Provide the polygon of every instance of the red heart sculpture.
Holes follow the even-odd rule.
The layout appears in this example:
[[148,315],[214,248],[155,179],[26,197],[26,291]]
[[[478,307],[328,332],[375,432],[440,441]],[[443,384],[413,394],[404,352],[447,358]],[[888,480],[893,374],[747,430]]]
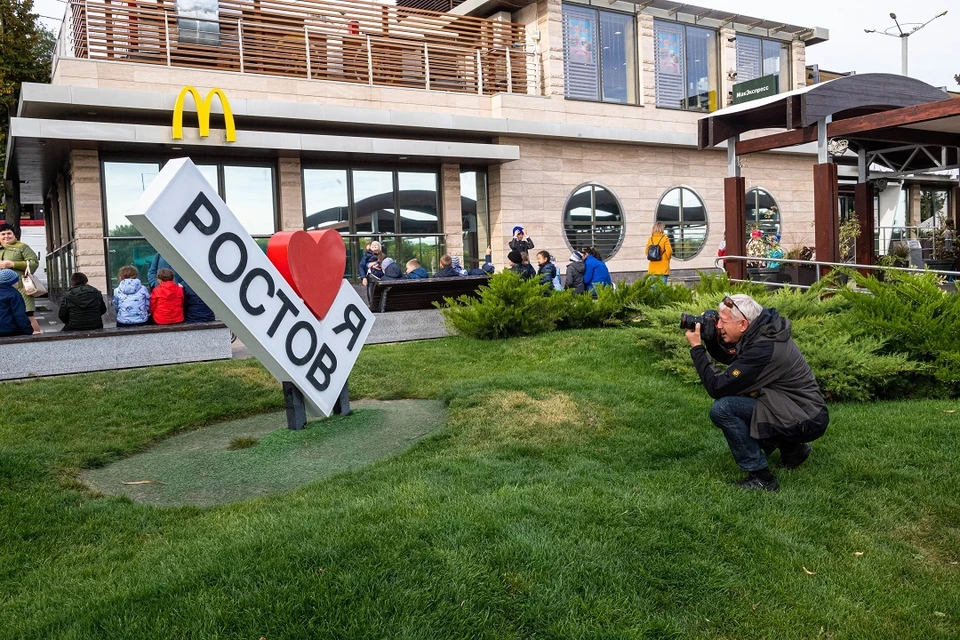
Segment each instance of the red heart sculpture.
[[278,232],[271,237],[267,246],[267,257],[306,304],[316,317],[322,320],[331,307],[340,290],[345,271],[346,251],[342,237],[336,230],[328,229],[321,231],[310,231]]

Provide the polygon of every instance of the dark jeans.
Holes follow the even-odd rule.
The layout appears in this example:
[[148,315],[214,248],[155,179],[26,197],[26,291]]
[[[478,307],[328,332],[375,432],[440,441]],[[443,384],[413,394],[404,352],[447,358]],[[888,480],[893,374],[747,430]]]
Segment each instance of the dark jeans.
[[713,423],[723,431],[732,455],[741,470],[748,472],[760,470],[768,466],[765,454],[771,453],[779,447],[782,455],[792,455],[801,446],[800,442],[787,439],[772,439],[758,440],[750,437],[750,423],[757,399],[743,396],[727,396],[715,401],[710,411],[710,417]]

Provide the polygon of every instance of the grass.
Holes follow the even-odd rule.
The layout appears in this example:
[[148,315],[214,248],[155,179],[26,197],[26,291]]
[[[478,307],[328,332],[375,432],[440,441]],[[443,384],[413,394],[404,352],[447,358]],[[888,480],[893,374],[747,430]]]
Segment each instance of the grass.
[[718,431],[709,425],[706,393],[652,368],[656,355],[637,347],[634,329],[603,329],[481,343],[460,339],[364,348],[350,383],[353,397],[442,399],[448,406],[447,426],[406,453],[278,495],[214,508],[157,508],[87,493],[74,480],[80,470],[129,456],[168,436],[217,421],[283,407],[278,384],[250,361],[159,368],[0,385],[0,621],[7,637],[22,638],[529,638],[955,638],[960,636],[960,508],[956,479],[960,470],[960,402],[940,401],[832,405],[832,426],[804,467],[780,471],[781,493],[760,495],[734,490],[726,484],[739,476]]

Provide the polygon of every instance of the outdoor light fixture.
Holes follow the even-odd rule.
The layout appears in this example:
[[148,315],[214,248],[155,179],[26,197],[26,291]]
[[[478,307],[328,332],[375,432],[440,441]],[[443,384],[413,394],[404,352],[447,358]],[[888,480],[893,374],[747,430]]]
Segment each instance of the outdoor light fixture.
[[[895,21],[895,27],[889,27],[883,31],[878,31],[875,29],[863,29],[866,34],[875,33],[900,38],[902,47],[901,74],[907,77],[908,73],[908,38],[934,20],[946,15],[948,11],[946,10],[923,23],[905,23],[901,26],[894,11],[888,15]],[[907,31],[903,30],[902,26],[913,27]],[[896,32],[892,32],[895,28]]]

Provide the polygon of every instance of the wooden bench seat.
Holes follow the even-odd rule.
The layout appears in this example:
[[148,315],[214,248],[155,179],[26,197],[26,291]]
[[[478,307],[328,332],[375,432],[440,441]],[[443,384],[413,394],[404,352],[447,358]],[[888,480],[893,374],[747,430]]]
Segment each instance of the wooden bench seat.
[[142,327],[112,328],[84,331],[58,331],[37,335],[0,338],[3,356],[0,360],[0,380],[12,380],[33,377],[203,361],[232,358],[230,330],[221,321],[170,325],[147,325]]
[[440,302],[446,297],[457,297],[464,295],[478,296],[478,289],[489,281],[488,276],[464,276],[456,277],[428,278],[424,279],[372,280],[368,290],[369,294],[369,309],[374,312],[401,311],[433,308],[433,302]]

